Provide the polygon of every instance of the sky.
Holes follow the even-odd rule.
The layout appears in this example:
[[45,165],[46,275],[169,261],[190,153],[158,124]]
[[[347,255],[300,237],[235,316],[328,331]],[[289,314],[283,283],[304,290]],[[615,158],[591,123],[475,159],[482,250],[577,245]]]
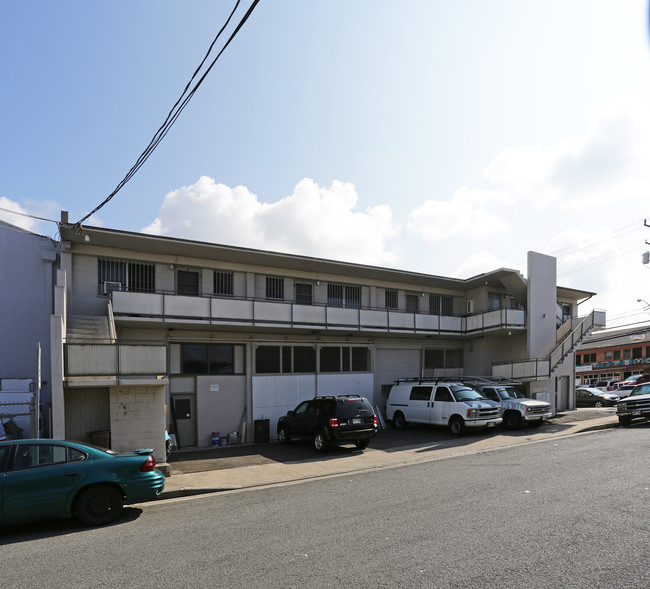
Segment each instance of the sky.
[[[132,179],[84,224],[464,278],[505,267],[525,272],[528,250],[557,257],[558,284],[598,294],[580,306],[580,314],[606,309],[608,327],[633,326],[650,320],[650,265],[641,263],[650,246],[650,130],[650,50],[647,0],[327,0],[261,0],[162,140]],[[237,0],[154,0],[95,2],[80,0],[13,2],[3,0],[0,31],[0,219],[56,239],[61,210],[68,211],[72,223],[82,219],[110,195],[137,160],[168,115],[235,5]],[[207,62],[211,62],[254,0],[242,0]]]

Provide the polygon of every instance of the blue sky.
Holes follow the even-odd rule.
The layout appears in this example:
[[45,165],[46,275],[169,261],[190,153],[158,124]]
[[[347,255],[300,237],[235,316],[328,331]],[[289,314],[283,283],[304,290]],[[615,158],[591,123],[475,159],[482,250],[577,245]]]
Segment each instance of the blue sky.
[[[599,293],[583,309],[607,309],[610,326],[650,320],[638,298],[650,301],[650,267],[640,263],[650,232],[642,220],[650,218],[650,170],[646,164],[650,142],[650,56],[646,0],[494,1],[262,0],[151,158],[125,187],[86,223],[96,225],[402,268],[439,275],[466,277],[501,267],[524,269],[527,250],[558,256],[558,283]],[[75,222],[104,200],[132,166],[173,105],[235,3],[193,0],[187,3],[158,0],[99,2],[4,2],[0,22],[0,106],[0,207],[54,220],[66,209]],[[56,236],[56,225],[0,211],[0,218],[42,234]],[[234,18],[238,21],[253,0],[244,0]]]

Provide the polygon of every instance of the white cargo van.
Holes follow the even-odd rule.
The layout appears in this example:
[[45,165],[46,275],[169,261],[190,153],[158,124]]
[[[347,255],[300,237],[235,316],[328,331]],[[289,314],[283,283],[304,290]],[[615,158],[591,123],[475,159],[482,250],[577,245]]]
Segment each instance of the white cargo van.
[[408,422],[448,426],[453,435],[462,434],[466,427],[477,428],[492,428],[502,422],[500,405],[487,399],[475,389],[458,381],[446,379],[414,379],[400,379],[392,386],[387,400],[386,411],[387,419],[392,420],[395,427],[401,430]]

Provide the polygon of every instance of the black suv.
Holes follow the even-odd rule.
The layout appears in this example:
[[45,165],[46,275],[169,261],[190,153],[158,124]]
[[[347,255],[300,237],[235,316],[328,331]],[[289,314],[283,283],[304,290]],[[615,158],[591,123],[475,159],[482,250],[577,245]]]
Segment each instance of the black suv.
[[324,396],[301,402],[297,407],[278,420],[277,429],[278,441],[284,444],[289,443],[292,437],[311,439],[316,452],[324,452],[330,444],[354,443],[356,447],[363,450],[368,446],[371,437],[375,436],[377,432],[377,418],[372,406],[367,399],[358,395],[342,395],[340,396]]

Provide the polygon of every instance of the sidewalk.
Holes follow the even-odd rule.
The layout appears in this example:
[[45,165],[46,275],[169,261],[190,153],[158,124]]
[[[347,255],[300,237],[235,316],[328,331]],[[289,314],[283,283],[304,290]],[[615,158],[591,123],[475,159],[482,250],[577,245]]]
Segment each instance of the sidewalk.
[[523,427],[515,432],[499,428],[493,432],[470,432],[464,436],[454,439],[445,429],[428,426],[411,426],[404,430],[382,429],[363,453],[350,446],[335,447],[323,454],[315,453],[309,443],[296,441],[286,446],[273,442],[265,444],[248,444],[176,451],[170,456],[171,475],[165,480],[165,489],[160,498],[164,499],[238,489],[290,483],[312,479],[401,466],[411,463],[423,462],[560,437],[584,431],[618,426],[614,408],[590,409],[562,412],[539,428]]

